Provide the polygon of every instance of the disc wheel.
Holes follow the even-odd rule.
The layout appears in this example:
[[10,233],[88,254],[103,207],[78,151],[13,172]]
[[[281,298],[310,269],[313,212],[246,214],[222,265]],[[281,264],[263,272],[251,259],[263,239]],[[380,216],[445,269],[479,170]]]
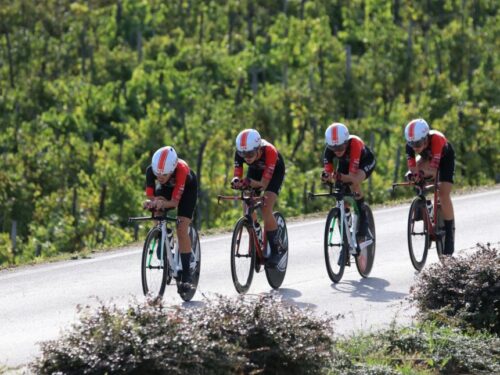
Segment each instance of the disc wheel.
[[360,240],[365,241],[370,240],[374,241],[369,245],[362,249],[359,254],[355,258],[356,266],[360,275],[365,278],[369,276],[373,266],[375,255],[376,241],[375,224],[373,214],[370,207],[365,204],[365,208],[366,216],[368,220],[368,236]]
[[265,267],[266,277],[270,286],[274,289],[278,289],[282,284],[286,273],[289,253],[288,248],[288,235],[286,223],[284,216],[278,212],[274,212],[273,214],[276,220],[278,227],[278,237],[280,245],[281,256],[279,261],[276,267],[271,268]]

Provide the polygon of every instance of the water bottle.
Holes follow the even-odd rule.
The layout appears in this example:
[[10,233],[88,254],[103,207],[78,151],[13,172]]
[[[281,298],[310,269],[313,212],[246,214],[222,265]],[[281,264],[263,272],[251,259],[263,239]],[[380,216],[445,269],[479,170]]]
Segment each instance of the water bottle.
[[348,224],[348,227],[351,228],[352,228],[352,216],[349,208],[346,208],[345,211],[345,217]]
[[166,231],[167,235],[167,242],[169,246],[169,248],[172,252],[174,250],[175,244],[173,233],[173,232],[174,231],[169,228],[168,227]]
[[255,224],[254,228],[259,242],[259,244],[262,248],[263,244],[263,238],[262,229],[260,225],[256,224]]
[[429,216],[432,220],[433,214],[433,206],[431,201],[430,200],[426,200],[426,205],[429,215]]

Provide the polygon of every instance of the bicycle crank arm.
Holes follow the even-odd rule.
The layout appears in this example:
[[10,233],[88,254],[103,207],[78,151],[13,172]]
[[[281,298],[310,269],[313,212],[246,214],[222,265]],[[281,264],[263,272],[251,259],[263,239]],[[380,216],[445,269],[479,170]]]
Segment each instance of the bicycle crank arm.
[[359,248],[362,250],[367,247],[371,245],[372,243],[373,245],[373,239],[368,239],[370,240],[367,240],[359,244]]

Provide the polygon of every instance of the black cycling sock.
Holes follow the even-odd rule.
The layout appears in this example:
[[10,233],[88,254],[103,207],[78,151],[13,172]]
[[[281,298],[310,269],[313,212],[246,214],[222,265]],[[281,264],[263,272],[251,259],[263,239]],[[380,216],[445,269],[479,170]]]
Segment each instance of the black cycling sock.
[[270,246],[271,252],[273,254],[277,252],[277,248],[276,244],[277,238],[277,230],[273,230],[275,231],[266,231],[266,237],[268,242]]
[[362,199],[356,200],[356,202],[359,214],[360,223],[365,223],[366,219],[366,213],[364,209],[364,198],[360,198]]
[[182,253],[180,254],[181,258],[182,268],[183,270],[181,280],[183,282],[189,282],[191,281],[190,268],[191,252],[187,253]]
[[453,219],[451,220],[444,220],[445,230],[445,244],[444,253],[448,255],[452,255],[454,251],[454,221]]

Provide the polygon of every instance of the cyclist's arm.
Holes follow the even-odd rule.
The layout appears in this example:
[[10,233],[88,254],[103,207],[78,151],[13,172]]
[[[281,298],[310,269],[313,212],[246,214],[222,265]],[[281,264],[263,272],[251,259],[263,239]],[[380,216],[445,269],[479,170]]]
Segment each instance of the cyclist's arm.
[[326,146],[324,151],[323,158],[323,163],[324,171],[328,173],[328,174],[332,174],[334,170],[333,161],[334,155],[333,151],[329,150]]
[[406,148],[407,163],[408,169],[412,172],[410,173],[416,174],[418,171],[416,160],[416,157],[415,152],[407,143]]
[[348,174],[340,174],[339,172],[340,177],[343,182],[354,182],[354,175],[358,172],[362,151],[364,147],[364,143],[360,140],[356,138],[350,139],[350,153],[349,158],[350,156],[349,169]]
[[178,205],[182,197],[184,191],[187,178],[190,172],[189,166],[185,163],[179,162],[176,168],[176,174],[175,185],[172,194],[171,200],[166,202],[165,208],[177,208]]
[[270,182],[274,173],[275,168],[278,157],[278,153],[275,147],[269,144],[265,148],[264,153],[265,151],[265,168],[262,177],[260,181],[255,181],[251,180],[251,188],[257,188],[266,189]]
[[333,177],[334,169],[333,160],[335,156],[333,152],[327,148],[329,147],[325,147],[323,154],[323,171],[321,176],[323,176],[321,178],[323,182],[333,182]]
[[433,135],[431,139],[431,153],[432,157],[431,160],[429,164],[429,168],[431,169],[433,175],[436,175],[437,171],[439,167],[440,161],[442,155],[443,149],[446,146],[447,142],[446,138],[437,135]]
[[240,156],[239,156],[237,152],[235,152],[234,161],[234,168],[233,177],[243,178],[243,171],[244,159]]

